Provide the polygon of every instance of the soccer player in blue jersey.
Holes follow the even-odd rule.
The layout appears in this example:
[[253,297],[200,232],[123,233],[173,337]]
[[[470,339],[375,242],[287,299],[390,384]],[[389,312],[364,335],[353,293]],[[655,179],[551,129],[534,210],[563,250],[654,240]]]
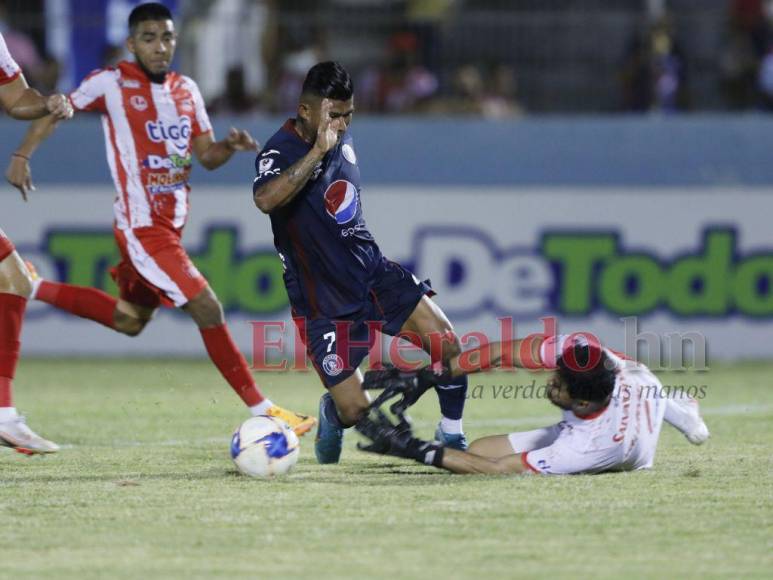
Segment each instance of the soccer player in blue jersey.
[[[337,463],[340,457],[344,430],[360,421],[369,404],[358,368],[374,339],[375,325],[385,334],[411,333],[415,342],[432,356],[433,362],[446,361],[460,352],[460,343],[443,311],[429,298],[433,293],[427,282],[421,282],[402,266],[385,258],[368,230],[362,213],[360,177],[353,141],[348,130],[354,110],[352,81],[346,70],[336,62],[321,62],[310,69],[305,79],[295,119],[288,120],[257,155],[253,190],[256,207],[270,216],[275,245],[284,266],[284,280],[294,317],[299,325],[308,352],[327,390],[321,399],[315,452],[319,463]],[[466,376],[437,386],[442,416],[435,436],[444,445],[464,450],[468,445],[461,426],[467,386]]]

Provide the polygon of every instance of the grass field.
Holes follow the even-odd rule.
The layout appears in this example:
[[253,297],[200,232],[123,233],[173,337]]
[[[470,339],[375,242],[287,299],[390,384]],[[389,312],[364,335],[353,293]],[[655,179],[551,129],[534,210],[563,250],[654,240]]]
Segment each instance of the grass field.
[[[675,430],[665,426],[654,471],[579,477],[458,477],[405,462],[367,456],[353,449],[357,436],[350,432],[341,465],[320,467],[314,462],[311,437],[303,439],[300,463],[289,477],[269,482],[237,476],[228,456],[228,437],[245,413],[207,361],[84,361],[23,360],[17,382],[17,406],[28,415],[30,426],[65,446],[57,456],[27,458],[4,449],[0,454],[0,577],[113,578],[240,577],[263,578],[457,578],[572,577],[769,578],[773,563],[772,517],[773,363],[716,367],[707,373],[664,375],[664,383],[707,385],[703,407],[713,438],[702,448],[691,447]],[[466,431],[473,436],[531,428],[552,422],[558,416],[545,401],[493,399],[491,386],[523,382],[524,375],[483,375],[483,398],[468,401]],[[321,388],[312,374],[260,375],[265,390],[276,400],[301,411],[314,412]],[[420,435],[429,436],[438,411],[434,396],[427,396],[413,412]]]

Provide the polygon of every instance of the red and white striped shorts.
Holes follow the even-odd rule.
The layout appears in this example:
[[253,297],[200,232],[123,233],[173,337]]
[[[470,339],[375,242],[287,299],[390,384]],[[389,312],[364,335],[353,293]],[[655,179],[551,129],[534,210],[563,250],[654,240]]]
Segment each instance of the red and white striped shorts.
[[208,283],[191,261],[181,243],[181,232],[161,227],[146,227],[124,230],[114,229],[115,237],[123,260],[117,266],[111,269],[111,274],[119,288],[122,299],[133,304],[148,308],[155,308],[161,305],[181,307],[194,298],[207,287]]

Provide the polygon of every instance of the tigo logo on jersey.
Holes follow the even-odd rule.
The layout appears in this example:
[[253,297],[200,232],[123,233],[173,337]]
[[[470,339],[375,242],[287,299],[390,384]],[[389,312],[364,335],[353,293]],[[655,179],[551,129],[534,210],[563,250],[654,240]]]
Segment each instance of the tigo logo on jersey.
[[157,143],[172,142],[178,150],[187,150],[192,132],[190,117],[184,116],[179,118],[177,123],[167,123],[162,120],[150,121],[146,122],[146,131],[148,136],[152,141]]
[[335,219],[338,224],[344,224],[349,222],[356,216],[358,208],[358,199],[356,187],[350,182],[343,180],[337,180],[331,184],[325,192],[324,197],[326,210],[330,216]]

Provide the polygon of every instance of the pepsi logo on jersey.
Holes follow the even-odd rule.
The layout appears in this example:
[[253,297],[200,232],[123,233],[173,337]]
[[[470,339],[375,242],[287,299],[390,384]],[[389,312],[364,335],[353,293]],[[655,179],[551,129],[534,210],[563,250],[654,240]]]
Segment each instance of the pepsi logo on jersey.
[[145,126],[147,134],[151,141],[158,143],[172,142],[178,150],[187,150],[192,132],[191,121],[190,117],[184,116],[178,118],[176,123],[169,123],[159,119],[155,121],[148,121]]
[[327,212],[330,217],[336,220],[337,224],[344,224],[349,222],[356,216],[358,209],[358,197],[356,187],[351,183],[345,180],[337,180],[328,187],[324,194],[325,207]]

